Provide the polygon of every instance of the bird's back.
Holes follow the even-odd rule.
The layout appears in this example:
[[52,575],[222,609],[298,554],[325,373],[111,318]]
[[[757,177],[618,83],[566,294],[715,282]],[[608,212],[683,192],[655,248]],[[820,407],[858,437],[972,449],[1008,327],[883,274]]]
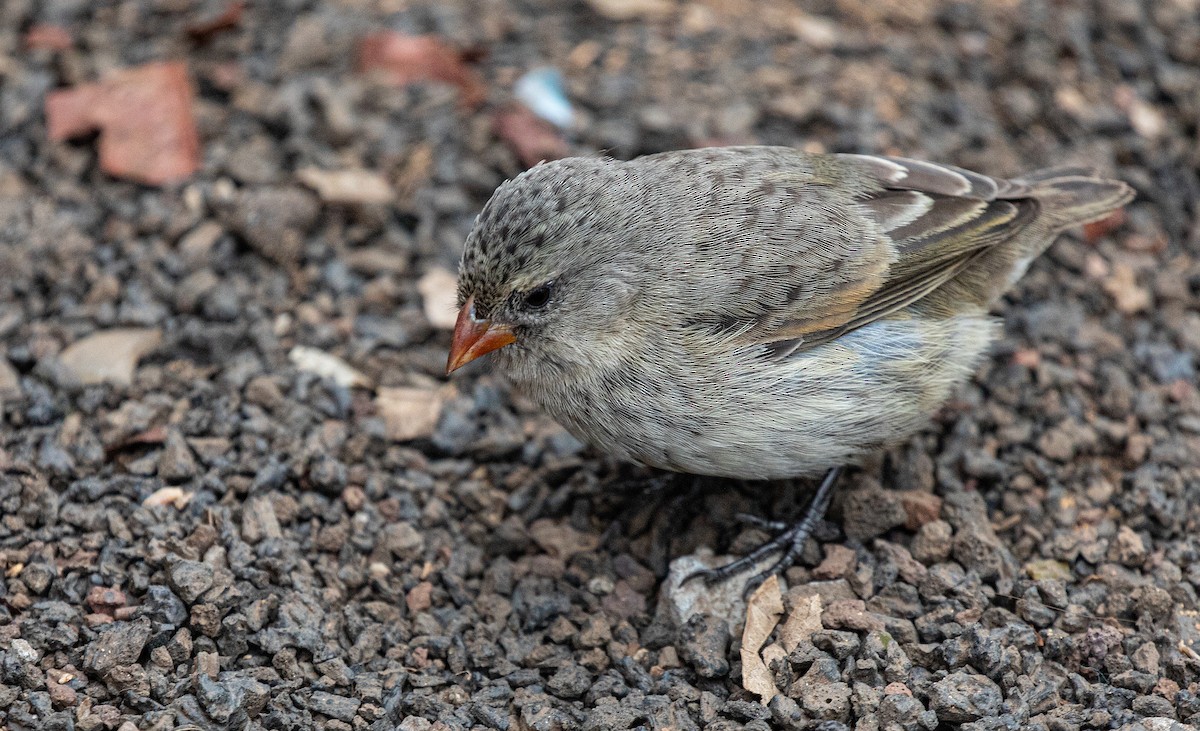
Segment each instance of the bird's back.
[[[908,159],[851,154],[811,155],[785,147],[743,147],[670,152],[625,163],[650,191],[642,204],[648,211],[637,239],[657,241],[661,260],[686,264],[660,274],[674,277],[680,299],[660,306],[694,312],[694,321],[718,331],[740,332],[745,342],[772,342],[780,355],[814,347],[878,320],[913,313],[933,318],[982,313],[1023,274],[1028,265],[1064,228],[1101,218],[1133,197],[1126,183],[1103,178],[1084,168],[1056,168],[1006,181],[950,166]],[[670,196],[656,195],[659,190],[676,191]]]

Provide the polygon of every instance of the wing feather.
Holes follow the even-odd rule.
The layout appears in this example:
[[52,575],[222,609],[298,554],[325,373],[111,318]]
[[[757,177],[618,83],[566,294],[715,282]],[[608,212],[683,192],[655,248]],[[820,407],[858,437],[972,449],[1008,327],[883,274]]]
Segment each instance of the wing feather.
[[957,168],[915,160],[844,154],[841,158],[858,162],[872,184],[857,203],[866,216],[892,241],[897,257],[871,290],[858,292],[849,309],[844,299],[837,307],[820,306],[823,316],[779,321],[767,332],[755,328],[746,333],[755,340],[768,345],[778,358],[825,344],[876,320],[900,316],[904,311],[917,305],[925,312],[944,316],[979,303],[937,296],[946,286],[996,249],[1022,233],[1037,216],[1037,201],[1027,196],[1029,189],[1025,183],[999,180]]
[[[658,226],[662,236],[675,237],[674,226],[704,233],[681,238],[691,242],[663,273],[678,282],[689,315],[682,325],[721,333],[732,341],[761,346],[781,357],[826,343],[880,319],[912,317],[942,318],[983,311],[1065,227],[1094,219],[1129,200],[1133,192],[1123,183],[1099,178],[1083,167],[1034,172],[1014,181],[993,178],[956,167],[897,157],[862,155],[812,155],[776,146],[700,150],[651,156],[636,164],[651,167],[676,189],[683,185],[697,205],[682,214],[672,208],[670,223]],[[722,258],[742,276],[713,278],[711,269],[691,263],[710,256]]]

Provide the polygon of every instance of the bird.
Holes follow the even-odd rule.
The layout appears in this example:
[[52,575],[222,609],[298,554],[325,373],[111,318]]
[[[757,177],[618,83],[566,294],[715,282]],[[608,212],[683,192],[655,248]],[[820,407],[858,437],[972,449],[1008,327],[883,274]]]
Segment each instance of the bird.
[[778,535],[730,564],[696,573],[709,582],[726,579],[778,554],[778,559],[747,582],[748,588],[791,565],[828,508],[841,469],[916,433],[982,362],[1000,327],[988,310],[1063,230],[1105,217],[1134,198],[1132,187],[1083,167],[1056,167],[1004,180],[948,165],[900,157],[844,153],[817,154],[775,145],[671,150],[626,161],[597,156],[546,161],[501,184],[480,211],[463,245],[457,288],[458,312],[447,363],[447,374],[489,353],[513,385],[580,440],[618,459],[673,472],[745,480],[772,480],[824,476],[801,519],[792,525],[758,520]]

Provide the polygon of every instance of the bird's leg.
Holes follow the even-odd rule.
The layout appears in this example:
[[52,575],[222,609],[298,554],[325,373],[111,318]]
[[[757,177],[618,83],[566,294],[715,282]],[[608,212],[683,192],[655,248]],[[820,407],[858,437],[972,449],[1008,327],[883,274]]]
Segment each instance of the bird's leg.
[[775,537],[738,559],[718,568],[697,570],[683,579],[683,584],[700,577],[709,585],[725,580],[755,565],[768,555],[781,552],[780,558],[766,568],[750,578],[744,591],[748,594],[769,577],[790,567],[803,550],[805,543],[818,522],[822,519],[830,504],[834,487],[842,471],[842,467],[835,467],[827,472],[816,492],[811,499],[803,517],[789,527],[784,523],[742,515],[738,519],[769,530],[777,531]]

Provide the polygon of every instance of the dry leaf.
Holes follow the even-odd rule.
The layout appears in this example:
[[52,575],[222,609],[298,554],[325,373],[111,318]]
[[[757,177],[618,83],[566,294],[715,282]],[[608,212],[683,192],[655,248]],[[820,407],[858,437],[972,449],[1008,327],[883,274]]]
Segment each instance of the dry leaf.
[[1102,287],[1113,299],[1118,310],[1126,315],[1144,311],[1150,307],[1152,298],[1148,289],[1138,286],[1135,272],[1132,267],[1127,264],[1119,262],[1113,265],[1112,274],[1102,283]]
[[429,437],[434,433],[446,399],[445,394],[438,390],[400,387],[380,387],[377,392],[375,403],[376,409],[384,421],[387,438],[396,441],[407,441]]
[[45,104],[49,139],[60,141],[99,130],[99,156],[101,168],[111,175],[152,185],[161,185],[186,179],[198,169],[201,161],[199,139],[192,111],[193,90],[185,63],[174,62],[150,64],[116,72],[102,81],[48,94]]
[[451,330],[455,327],[457,316],[457,277],[443,268],[433,268],[419,279],[417,284],[418,290],[423,299],[423,310],[426,318],[434,328]]
[[808,596],[798,597],[780,630],[780,641],[785,651],[789,653],[802,643],[809,640],[814,633],[822,629],[821,619],[822,611],[822,602],[819,593]]
[[433,81],[451,84],[460,90],[464,105],[477,106],[485,100],[487,89],[477,72],[466,64],[463,53],[433,35],[411,36],[391,31],[383,31],[368,35],[359,42],[357,67],[360,72],[378,72],[393,85],[401,86],[418,82]]
[[362,169],[324,170],[312,167],[297,170],[297,178],[307,186],[313,189],[324,202],[336,204],[386,204],[393,201],[394,194],[386,179],[378,173]]
[[130,385],[138,361],[157,347],[162,340],[162,331],[156,328],[121,328],[94,333],[68,346],[59,356],[60,362],[84,384],[96,384],[106,382],[122,385]]
[[504,141],[525,167],[532,167],[540,162],[566,157],[569,153],[569,147],[555,126],[539,117],[522,105],[510,105],[496,114],[493,119],[493,129],[498,138]]
[[157,490],[145,499],[142,504],[145,507],[153,507],[171,504],[177,509],[181,510],[189,503],[192,498],[192,494],[184,491],[178,487],[165,487]]
[[744,688],[760,696],[765,706],[778,692],[771,672],[759,652],[777,625],[784,611],[778,578],[773,574],[757,588],[747,603],[746,619],[740,649],[743,674],[742,680]]
[[370,379],[338,357],[308,346],[295,346],[289,353],[289,360],[301,370],[326,378],[343,387],[361,387],[368,388],[372,385]]
[[675,4],[669,0],[588,0],[588,4],[598,14],[608,19],[617,21],[637,19],[659,19],[671,14],[675,8]]

